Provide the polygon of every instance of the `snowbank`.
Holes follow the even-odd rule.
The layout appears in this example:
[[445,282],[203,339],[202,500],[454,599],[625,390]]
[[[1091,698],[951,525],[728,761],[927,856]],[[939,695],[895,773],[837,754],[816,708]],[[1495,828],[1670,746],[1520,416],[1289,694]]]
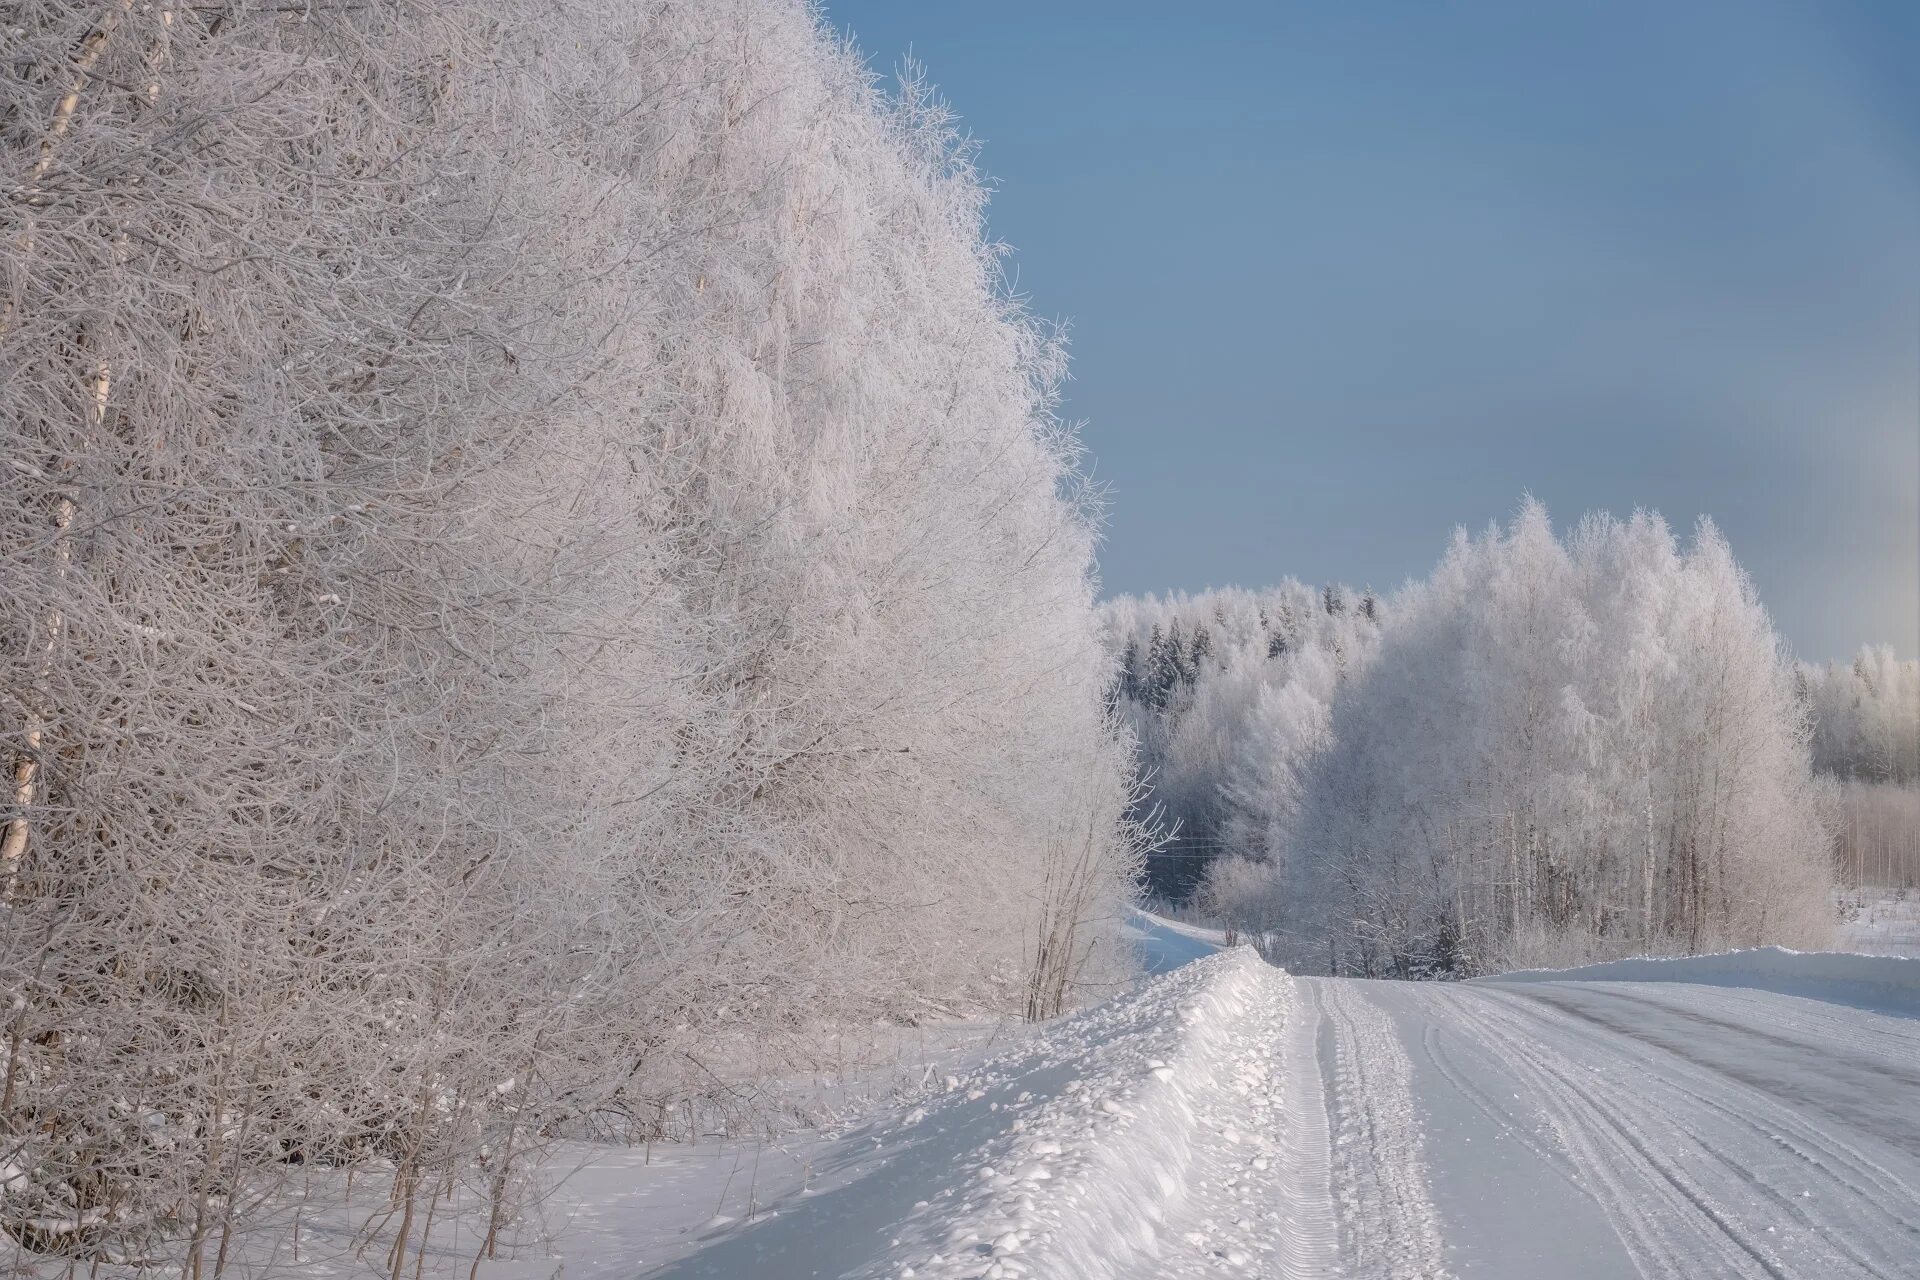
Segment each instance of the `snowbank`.
[[1637,957],[1560,970],[1527,970],[1476,980],[1491,983],[1615,981],[1628,982],[1673,982],[1751,988],[1908,1016],[1920,1016],[1920,957],[1795,951],[1777,946],[1706,955],[1668,958]]
[[[1086,1279],[1160,1273],[1170,1251],[1245,1264],[1261,1252],[1251,1237],[1263,1210],[1278,1212],[1278,1195],[1251,1192],[1257,1181],[1283,1177],[1272,1030],[1283,1025],[1297,998],[1293,980],[1246,947],[1201,957],[1112,1001],[1039,1029],[969,1072],[949,1076],[918,1106],[849,1135],[812,1169],[817,1180],[809,1193],[784,1199],[746,1231],[718,1229],[699,1252],[666,1269],[661,1276],[776,1275],[775,1259],[806,1258],[806,1274],[873,1280],[1072,1276]],[[1247,1230],[1197,1220],[1196,1187],[1242,1180],[1249,1190]]]
[[1157,1256],[1160,1232],[1189,1189],[1199,1145],[1216,1137],[1197,1121],[1205,1103],[1237,1077],[1230,1060],[1235,1023],[1268,983],[1286,980],[1248,949],[1236,948],[1198,959],[1135,993],[1066,1023],[1044,1036],[1044,1057],[1072,1068],[1053,1096],[1017,1095],[1014,1102],[1031,1104],[957,1171],[960,1175],[899,1230],[899,1243],[874,1276],[1118,1275]]

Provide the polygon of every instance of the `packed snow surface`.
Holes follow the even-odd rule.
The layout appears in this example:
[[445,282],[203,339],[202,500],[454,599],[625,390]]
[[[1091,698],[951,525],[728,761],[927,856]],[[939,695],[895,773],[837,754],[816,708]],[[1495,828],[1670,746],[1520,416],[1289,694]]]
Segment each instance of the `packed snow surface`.
[[1458,984],[1295,978],[1240,947],[1209,952],[1104,1005],[1025,1035],[875,1122],[804,1153],[805,1178],[762,1179],[751,1222],[734,1211],[623,1254],[619,1213],[601,1215],[591,1258],[568,1252],[566,1274],[893,1278],[1430,1277],[1766,1277],[1920,1277],[1920,1023],[1906,1014],[1920,961],[1765,950],[1677,961],[1640,961]]

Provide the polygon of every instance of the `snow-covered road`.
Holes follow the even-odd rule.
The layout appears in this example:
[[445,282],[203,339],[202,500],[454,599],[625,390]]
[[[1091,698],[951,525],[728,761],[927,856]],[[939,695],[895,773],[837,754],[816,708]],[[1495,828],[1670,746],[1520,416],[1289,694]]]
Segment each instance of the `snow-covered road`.
[[1462,1275],[1856,1277],[1920,1275],[1920,1023],[1798,996],[1683,983],[1578,981],[1452,985],[1374,984],[1362,996],[1388,1013],[1411,1057],[1434,1169],[1431,1195],[1448,1244],[1448,1268]]
[[1746,961],[1693,961],[1459,984],[1410,984],[1292,977],[1239,948],[1194,961],[1111,1003],[1041,1031],[919,1105],[843,1141],[828,1182],[747,1229],[724,1232],[662,1274],[735,1277],[1435,1277],[1920,1277],[1920,961],[1749,954]]

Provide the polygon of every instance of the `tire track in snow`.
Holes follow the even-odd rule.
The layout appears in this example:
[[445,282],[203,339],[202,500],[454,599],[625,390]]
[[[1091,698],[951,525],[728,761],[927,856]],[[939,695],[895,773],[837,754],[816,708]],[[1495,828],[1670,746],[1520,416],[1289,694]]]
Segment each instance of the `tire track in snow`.
[[1716,1014],[1750,1026],[1760,1022],[1776,1034],[1787,1034],[1799,1043],[1821,1052],[1834,1046],[1898,1068],[1909,1068],[1920,1060],[1920,1021],[1861,1009],[1831,1005],[1817,999],[1741,989],[1689,984],[1622,984],[1592,982],[1587,987],[1632,995],[1639,1002],[1679,1012]]
[[[1920,1120],[1903,1113],[1880,1113],[1861,1118],[1850,1114],[1859,1100],[1889,1092],[1920,1091],[1920,1036],[1909,1034],[1895,1053],[1860,1053],[1838,1034],[1817,1041],[1782,1033],[1793,1027],[1776,1009],[1762,1006],[1737,1017],[1735,1010],[1714,1007],[1709,1000],[1691,1001],[1664,985],[1652,991],[1628,986],[1596,983],[1557,988],[1544,984],[1519,988],[1511,994],[1549,1006],[1629,1040],[1637,1041],[1683,1060],[1693,1069],[1706,1069],[1711,1078],[1731,1077],[1765,1094],[1778,1082],[1765,1069],[1782,1055],[1818,1062],[1822,1070],[1811,1080],[1806,1072],[1794,1073],[1795,1088],[1823,1087],[1816,1101],[1824,1112],[1867,1126],[1894,1122],[1909,1145],[1920,1145]],[[1702,1050],[1719,1048],[1718,1060],[1702,1057]]]
[[1641,1271],[1649,1275],[1874,1277],[1915,1275],[1914,1258],[1887,1243],[1912,1244],[1897,1186],[1860,1173],[1886,1171],[1842,1141],[1786,1113],[1762,1093],[1668,1053],[1594,1026],[1518,993],[1458,988],[1433,993],[1454,1020],[1503,1059],[1551,1120]]
[[1437,1074],[1477,1111],[1494,1131],[1536,1156],[1557,1175],[1576,1188],[1580,1185],[1578,1172],[1564,1149],[1539,1139],[1525,1126],[1515,1123],[1512,1109],[1477,1086],[1462,1070],[1444,1044],[1436,1026],[1428,1024],[1422,1037],[1422,1050]]
[[[1733,1247],[1737,1242],[1724,1231],[1701,1232],[1699,1243],[1690,1250],[1657,1225],[1655,1210],[1668,1221],[1699,1214],[1718,1224],[1722,1218],[1682,1179],[1647,1159],[1618,1121],[1589,1100],[1592,1081],[1571,1078],[1565,1064],[1554,1065],[1536,1038],[1456,992],[1436,990],[1432,998],[1451,1007],[1453,1022],[1482,1042],[1524,1086],[1552,1125],[1575,1165],[1592,1181],[1591,1189],[1618,1233],[1637,1269],[1645,1276],[1709,1275],[1735,1277],[1781,1274],[1764,1256]],[[1767,1269],[1755,1272],[1755,1261]]]
[[[1516,1030],[1569,1063],[1568,1049],[1576,1049],[1583,1070],[1572,1076],[1589,1099],[1645,1153],[1651,1168],[1687,1183],[1708,1208],[1708,1221],[1752,1256],[1766,1275],[1920,1276],[1913,1242],[1920,1239],[1920,1202],[1911,1183],[1831,1129],[1815,1125],[1765,1091],[1659,1043],[1559,1007],[1540,992],[1479,992]],[[1904,1248],[1886,1251],[1887,1240],[1903,1241]]]
[[1429,1280],[1446,1275],[1444,1250],[1429,1186],[1421,1128],[1411,1089],[1412,1065],[1386,1013],[1358,992],[1359,984],[1349,979],[1304,979],[1321,1017],[1319,1065],[1332,1070],[1332,1165],[1346,1274],[1361,1280]]
[[1331,1125],[1318,1048],[1323,1017],[1318,1000],[1298,979],[1286,977],[1290,998],[1286,1021],[1273,1047],[1283,1106],[1278,1138],[1278,1152],[1283,1172],[1276,1190],[1283,1246],[1277,1275],[1289,1280],[1310,1280],[1339,1274],[1339,1234],[1334,1206]]
[[[1830,1128],[1818,1127],[1779,1101],[1767,1088],[1742,1073],[1729,1073],[1693,1057],[1688,1050],[1636,1031],[1609,1027],[1609,1034],[1646,1044],[1659,1056],[1661,1085],[1760,1140],[1763,1145],[1777,1147],[1812,1165],[1846,1191],[1846,1207],[1868,1210],[1881,1216],[1879,1225],[1920,1241],[1920,1189],[1860,1148],[1841,1140]],[[1609,990],[1606,998],[1629,999],[1685,1015],[1687,1010]],[[1770,1040],[1776,1037],[1715,1020],[1717,1025]],[[1573,1024],[1572,1031],[1592,1035],[1591,1028]],[[1729,1090],[1728,1075],[1740,1083]]]

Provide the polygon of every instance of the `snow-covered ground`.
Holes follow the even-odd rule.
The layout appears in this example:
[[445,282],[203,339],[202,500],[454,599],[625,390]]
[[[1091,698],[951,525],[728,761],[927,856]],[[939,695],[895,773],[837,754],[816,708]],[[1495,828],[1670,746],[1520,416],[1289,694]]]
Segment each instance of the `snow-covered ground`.
[[[1195,928],[1144,916],[1137,924],[1156,975],[1128,994],[1052,1025],[954,1045],[926,1084],[853,1128],[767,1141],[634,1151],[568,1148],[550,1171],[567,1174],[505,1259],[479,1267],[479,1277],[879,1278],[1460,1277],[1591,1280],[1615,1277],[1920,1277],[1920,958],[1755,951],[1680,960],[1633,961],[1455,984],[1296,978]],[[318,1205],[299,1270],[312,1275],[358,1272]],[[464,1277],[473,1242],[450,1238],[434,1256]]]
[[[1628,982],[1616,966],[1459,985],[1370,987],[1413,1051],[1429,1139],[1450,1153],[1433,1185],[1456,1271],[1475,1275],[1920,1276],[1920,1023],[1859,1006],[1858,997],[1909,1009],[1920,986],[1920,963],[1772,953],[1643,963]],[[1797,966],[1804,994],[1829,979],[1841,1001],[1781,991]]]
[[1914,956],[1920,956],[1920,891],[1909,890],[1902,892],[1852,894],[1850,915],[1841,925],[1840,948],[1846,951]]
[[1895,1013],[1920,997],[1920,960],[1760,952],[1444,985],[1293,978],[1239,947],[1204,956],[1151,980],[1136,992],[1032,1035],[972,1070],[946,1079],[938,1095],[849,1135],[814,1158],[830,1184],[776,1197],[753,1226],[726,1225],[657,1274],[676,1277],[1177,1277],[1184,1276],[1791,1277],[1920,1276],[1920,1021]]

